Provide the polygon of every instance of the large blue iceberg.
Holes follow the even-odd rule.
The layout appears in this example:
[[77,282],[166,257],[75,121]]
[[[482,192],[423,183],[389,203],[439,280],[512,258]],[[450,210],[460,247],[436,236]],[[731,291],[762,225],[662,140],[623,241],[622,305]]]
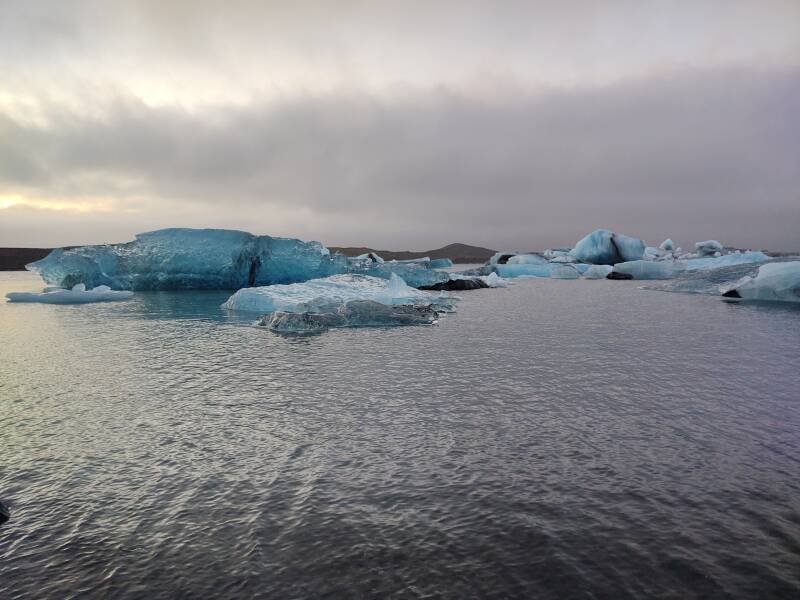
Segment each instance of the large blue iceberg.
[[296,239],[254,235],[243,231],[210,229],[186,229],[176,228],[138,234],[134,241],[120,244],[98,245],[55,250],[46,257],[27,266],[29,270],[39,273],[48,284],[68,288],[80,283],[90,287],[105,285],[116,290],[238,289],[245,287],[293,283],[344,273],[359,273],[387,279],[395,273],[414,287],[448,281],[448,274],[430,268],[427,264],[392,263],[377,263],[368,259],[350,259],[340,254],[333,255],[320,242],[306,242]]

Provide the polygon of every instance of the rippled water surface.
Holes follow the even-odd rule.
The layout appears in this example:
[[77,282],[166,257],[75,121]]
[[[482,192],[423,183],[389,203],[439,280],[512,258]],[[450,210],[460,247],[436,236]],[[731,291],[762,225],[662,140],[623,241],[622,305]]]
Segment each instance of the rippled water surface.
[[[139,293],[131,302],[74,306],[0,303],[0,498],[10,506],[13,518],[0,528],[0,598],[311,598],[436,597],[463,598],[788,597],[800,596],[800,311],[792,307],[728,304],[717,298],[640,290],[634,282],[518,280],[508,289],[465,291],[459,311],[431,327],[333,331],[314,337],[280,337],[220,311],[227,292]],[[35,275],[0,272],[0,294],[42,287]]]

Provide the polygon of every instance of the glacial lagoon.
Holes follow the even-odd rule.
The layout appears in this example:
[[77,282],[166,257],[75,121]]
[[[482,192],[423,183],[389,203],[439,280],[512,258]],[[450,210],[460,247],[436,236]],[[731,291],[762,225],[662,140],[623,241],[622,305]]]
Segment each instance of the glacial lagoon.
[[[253,325],[255,318],[222,310],[231,291],[138,292],[126,302],[74,305],[0,303],[0,489],[13,517],[0,528],[0,597],[10,600],[35,597],[233,597],[288,598],[338,596],[359,597],[793,597],[800,588],[800,314],[797,304],[727,303],[718,297],[644,290],[638,281],[517,279],[508,288],[463,291],[457,310],[430,326],[331,330],[316,336],[283,336]],[[32,273],[0,273],[0,294],[41,289],[42,281]]]

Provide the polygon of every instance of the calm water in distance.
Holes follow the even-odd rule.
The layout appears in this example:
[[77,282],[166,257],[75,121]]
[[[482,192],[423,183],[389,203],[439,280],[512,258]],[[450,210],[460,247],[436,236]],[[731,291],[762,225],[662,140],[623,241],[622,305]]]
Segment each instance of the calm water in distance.
[[[281,337],[218,309],[228,292],[139,293],[128,303],[63,306],[0,303],[0,498],[10,506],[13,518],[0,528],[0,598],[479,598],[800,597],[800,311],[795,307],[728,304],[718,298],[641,290],[635,282],[516,280],[512,288],[464,292],[459,311],[431,327],[331,331],[314,337]],[[0,272],[0,293],[40,289],[36,275]]]

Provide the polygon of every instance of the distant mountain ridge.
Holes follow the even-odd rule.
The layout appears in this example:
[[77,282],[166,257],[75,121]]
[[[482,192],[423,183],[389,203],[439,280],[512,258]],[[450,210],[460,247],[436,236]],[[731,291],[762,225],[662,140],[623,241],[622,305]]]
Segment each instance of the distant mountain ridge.
[[51,252],[51,249],[35,248],[0,248],[0,271],[18,271],[25,270],[25,265],[45,257]]
[[494,254],[496,250],[459,243],[453,243],[441,248],[425,251],[401,251],[381,250],[365,247],[342,247],[328,246],[331,252],[340,252],[347,256],[356,256],[370,252],[374,252],[386,260],[405,260],[426,257],[433,259],[444,258],[449,258],[455,263],[484,263]]

